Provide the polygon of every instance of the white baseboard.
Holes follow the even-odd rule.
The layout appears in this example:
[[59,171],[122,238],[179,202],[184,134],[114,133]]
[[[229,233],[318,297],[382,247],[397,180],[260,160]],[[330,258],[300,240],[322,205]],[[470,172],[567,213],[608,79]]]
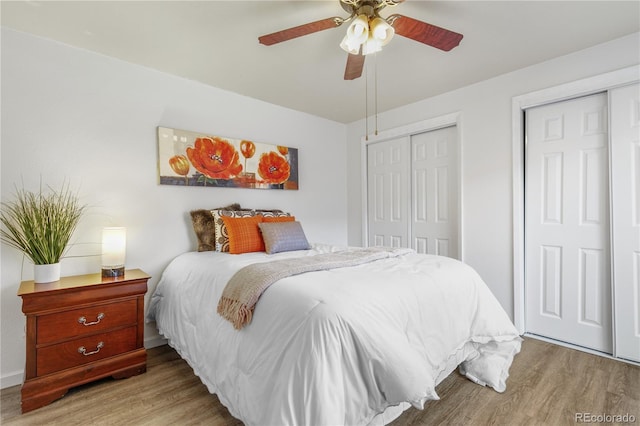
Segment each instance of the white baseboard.
[[[0,389],[3,389],[22,384],[24,376],[24,370],[20,370],[1,377],[0,378]],[[145,348],[148,349],[160,346],[167,344],[167,340],[161,336],[158,335],[148,339],[145,339],[144,344]]]
[[161,336],[157,335],[150,338],[144,340],[144,345],[146,349],[148,349],[160,346],[167,344],[167,340]]
[[24,376],[24,371],[22,370],[20,371],[14,372],[4,376],[0,377],[0,389],[3,389],[22,384]]

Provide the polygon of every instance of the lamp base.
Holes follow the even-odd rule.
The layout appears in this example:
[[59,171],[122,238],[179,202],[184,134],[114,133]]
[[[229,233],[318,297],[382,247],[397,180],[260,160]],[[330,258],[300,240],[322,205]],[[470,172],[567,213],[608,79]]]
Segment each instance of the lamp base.
[[124,266],[119,268],[103,268],[102,271],[102,278],[105,278],[120,277],[124,276],[125,270]]

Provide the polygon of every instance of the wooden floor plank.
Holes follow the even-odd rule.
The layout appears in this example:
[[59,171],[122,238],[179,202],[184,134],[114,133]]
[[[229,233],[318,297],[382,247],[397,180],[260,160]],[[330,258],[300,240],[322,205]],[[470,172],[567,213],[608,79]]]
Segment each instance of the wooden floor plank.
[[[640,424],[640,367],[574,350],[526,337],[521,353],[517,355],[511,368],[506,391],[500,394],[489,388],[478,386],[455,371],[436,388],[442,400],[426,402],[424,411],[410,408],[390,425],[397,426],[442,425],[575,425],[576,413],[633,415]],[[215,395],[211,395],[186,363],[168,345],[148,350],[147,373],[122,380],[106,379],[70,390],[65,397],[47,406],[24,415],[20,414],[20,386],[11,387],[0,392],[0,424],[5,425],[176,425],[240,426],[241,422],[231,416]]]

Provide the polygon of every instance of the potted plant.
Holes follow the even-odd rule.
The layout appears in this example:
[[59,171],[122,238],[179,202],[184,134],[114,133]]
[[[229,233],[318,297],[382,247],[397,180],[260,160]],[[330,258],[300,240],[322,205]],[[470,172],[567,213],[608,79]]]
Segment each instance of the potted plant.
[[43,193],[42,188],[37,192],[33,192],[22,189],[16,189],[15,200],[8,202],[2,202],[0,212],[0,237],[1,241],[23,252],[34,264],[34,282],[39,283],[57,281],[60,276],[60,261],[68,249],[68,244],[86,207],[80,203],[76,194],[72,192],[66,183],[59,191],[49,188],[49,192]]

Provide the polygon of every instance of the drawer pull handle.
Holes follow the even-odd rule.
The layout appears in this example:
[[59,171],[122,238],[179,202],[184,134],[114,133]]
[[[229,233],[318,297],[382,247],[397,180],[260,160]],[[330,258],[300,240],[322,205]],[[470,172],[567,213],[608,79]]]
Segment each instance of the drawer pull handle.
[[97,344],[96,350],[90,352],[86,352],[86,348],[83,346],[82,346],[78,348],[78,352],[85,356],[89,356],[95,354],[96,354],[104,347],[104,343],[105,342],[101,341]]
[[80,316],[82,317],[78,318],[78,323],[82,324],[85,326],[89,326],[98,324],[103,318],[104,320],[105,314],[100,312],[97,316],[97,320],[92,322],[87,322],[87,320],[85,316]]

